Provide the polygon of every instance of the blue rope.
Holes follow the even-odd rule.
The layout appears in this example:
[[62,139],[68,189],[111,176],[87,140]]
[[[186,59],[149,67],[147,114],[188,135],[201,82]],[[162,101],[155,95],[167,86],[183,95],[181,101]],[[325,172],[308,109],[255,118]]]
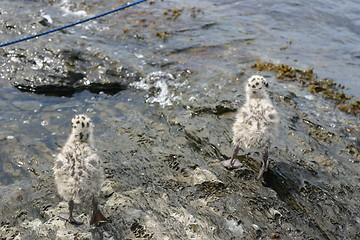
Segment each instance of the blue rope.
[[27,37],[12,41],[1,44],[0,43],[0,47],[8,46],[9,45],[24,41],[35,38],[51,33],[65,29],[80,24],[99,18],[104,17],[102,16],[108,15],[113,13],[133,6],[146,1],[148,0],[139,0],[139,1],[126,5],[110,11],[94,16],[90,18],[85,19],[74,23],[70,24],[57,28],[41,33]]

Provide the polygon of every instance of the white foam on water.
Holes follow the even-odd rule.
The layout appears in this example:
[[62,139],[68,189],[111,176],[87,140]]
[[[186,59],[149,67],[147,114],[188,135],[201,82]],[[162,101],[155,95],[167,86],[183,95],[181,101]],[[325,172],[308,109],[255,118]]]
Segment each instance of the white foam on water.
[[32,60],[34,60],[36,64],[31,67],[32,69],[37,70],[42,69],[44,67],[43,60],[39,59],[41,58],[36,57]]
[[45,19],[51,24],[53,23],[53,21],[50,15],[46,14],[41,14],[41,18],[42,17]]
[[85,17],[89,15],[84,11],[82,10],[76,11],[72,11],[71,8],[71,2],[68,0],[62,0],[60,4],[61,5],[61,9],[64,13],[65,17],[67,15],[72,15],[74,16]]
[[151,103],[159,103],[162,107],[169,106],[173,105],[173,102],[181,99],[182,98],[175,93],[176,89],[182,84],[176,83],[175,78],[172,74],[160,71],[150,73],[146,78],[145,76],[141,81],[130,84],[130,86],[134,87],[137,89],[145,90],[148,93],[146,97],[146,102]]

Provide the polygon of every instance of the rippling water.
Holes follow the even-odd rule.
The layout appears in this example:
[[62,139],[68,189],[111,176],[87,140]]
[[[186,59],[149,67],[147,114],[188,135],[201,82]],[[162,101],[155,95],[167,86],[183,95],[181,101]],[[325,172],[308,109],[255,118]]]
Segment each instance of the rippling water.
[[[320,77],[327,77],[332,78],[348,87],[348,92],[357,96],[360,96],[360,82],[359,78],[360,52],[358,41],[360,32],[360,3],[356,1],[315,1],[311,2],[297,1],[283,1],[225,1],[212,6],[211,16],[217,25],[212,33],[213,37],[208,37],[209,41],[216,45],[220,42],[225,43],[248,40],[249,46],[240,46],[239,51],[247,50],[259,58],[281,63],[285,63],[302,68],[314,68]],[[279,50],[283,47],[288,47],[284,50]]]
[[274,62],[285,63],[304,69],[314,68],[321,78],[327,77],[332,78],[348,87],[347,92],[360,97],[360,82],[359,78],[360,68],[360,49],[359,45],[360,25],[360,2],[356,1],[290,1],[276,0],[274,1],[207,1],[208,5],[204,6],[207,17],[211,17],[216,25],[210,33],[210,37],[204,36],[211,44],[233,43],[240,41],[248,41],[248,45],[239,47],[239,51],[248,51],[255,56]]
[[[334,78],[336,82],[346,85],[348,94],[360,95],[360,82],[358,78],[360,69],[360,51],[358,42],[360,31],[360,3],[356,1],[314,1],[310,2],[277,0],[279,1],[201,1],[189,4],[183,1],[167,1],[161,4],[162,9],[184,9],[183,15],[191,14],[189,9],[194,8],[193,13],[197,17],[182,20],[174,21],[172,36],[168,42],[160,44],[154,41],[153,48],[147,49],[127,43],[128,48],[147,57],[154,54],[154,50],[169,49],[182,49],[193,46],[228,46],[235,49],[230,54],[246,52],[255,57],[277,63],[284,63],[303,69],[314,68],[321,78]],[[80,2],[76,4],[70,1],[65,0],[49,5],[34,2],[24,5],[25,11],[37,15],[38,19],[45,18],[50,22],[50,27],[56,27],[76,21],[122,5],[126,1],[109,1],[105,3],[97,1]],[[68,30],[72,33],[72,37],[78,37],[86,39],[88,45],[94,49],[108,47],[108,51],[114,51],[114,39],[109,38],[120,34],[123,30],[122,21],[127,26],[126,17],[138,10],[152,8],[146,4],[129,9]],[[15,17],[17,24],[16,28],[28,30],[34,28],[29,33],[37,33],[43,29],[29,25],[21,20],[21,14]],[[24,31],[18,33],[11,36],[1,34],[1,41],[5,42],[29,34]],[[4,5],[2,15],[18,5],[6,1],[2,1]],[[16,47],[25,48],[37,44],[37,40],[32,40],[27,43],[18,43]],[[144,23],[144,29],[136,34],[147,36],[150,27]],[[61,33],[55,33],[44,38],[58,38]],[[237,61],[236,57],[226,56],[228,61]],[[64,36],[61,44],[66,44],[66,36]],[[118,19],[118,24],[114,25],[114,19]],[[3,67],[10,67],[3,64]],[[101,46],[96,44],[100,42]]]

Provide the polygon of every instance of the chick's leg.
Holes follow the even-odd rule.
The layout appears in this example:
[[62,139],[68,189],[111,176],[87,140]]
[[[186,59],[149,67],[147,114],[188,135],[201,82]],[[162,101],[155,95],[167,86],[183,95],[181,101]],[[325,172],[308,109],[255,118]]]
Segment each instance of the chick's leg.
[[69,214],[62,213],[58,216],[64,219],[70,223],[76,225],[80,225],[84,223],[77,218],[73,217],[74,201],[72,200],[71,199],[68,203],[69,210]]
[[269,147],[267,146],[264,151],[263,156],[263,161],[262,166],[257,177],[257,179],[259,179],[263,176],[264,172],[268,171],[269,164],[268,151]]
[[228,169],[236,169],[242,166],[243,166],[243,164],[239,162],[236,158],[237,155],[239,150],[240,141],[237,141],[235,145],[234,146],[232,156],[230,160],[223,161],[222,164]]

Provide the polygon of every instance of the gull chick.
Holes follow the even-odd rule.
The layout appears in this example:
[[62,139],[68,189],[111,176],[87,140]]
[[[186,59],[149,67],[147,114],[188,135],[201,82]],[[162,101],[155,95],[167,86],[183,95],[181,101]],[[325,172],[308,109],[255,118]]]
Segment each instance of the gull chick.
[[268,155],[270,144],[274,142],[276,137],[279,120],[279,116],[272,103],[266,91],[268,83],[264,77],[258,75],[254,75],[248,79],[246,87],[246,102],[238,111],[235,122],[232,129],[233,131],[233,141],[234,147],[231,159],[223,162],[224,166],[229,169],[235,169],[241,167],[243,164],[238,161],[236,157],[240,148],[244,150],[259,150],[263,151],[263,162],[257,178],[258,179],[262,178],[263,173],[267,171],[269,166],[269,162]]
[[72,124],[72,131],[67,141],[58,155],[55,160],[54,171],[55,183],[59,194],[64,200],[68,201],[69,214],[60,214],[59,216],[64,219],[73,224],[79,225],[83,223],[73,216],[74,203],[82,203],[86,197],[90,195],[92,198],[93,211],[90,224],[93,224],[99,222],[106,222],[106,219],[99,209],[97,197],[104,179],[103,170],[100,164],[100,160],[93,146],[92,138],[93,132],[93,125],[90,118],[85,115],[77,115],[71,120]]

